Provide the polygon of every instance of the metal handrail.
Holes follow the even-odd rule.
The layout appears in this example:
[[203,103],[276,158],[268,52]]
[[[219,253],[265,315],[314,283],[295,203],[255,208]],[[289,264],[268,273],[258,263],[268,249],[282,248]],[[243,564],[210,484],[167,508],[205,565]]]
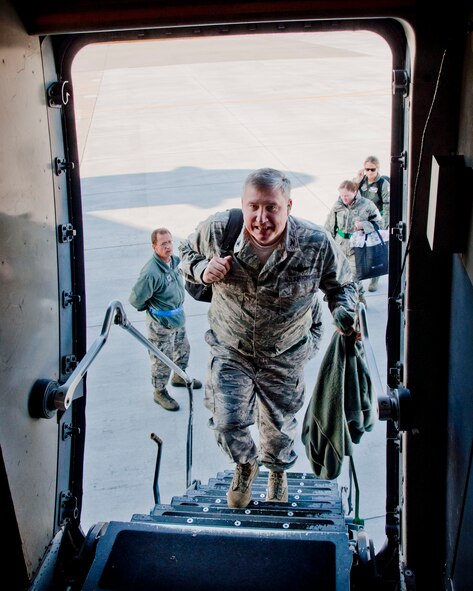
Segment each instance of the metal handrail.
[[[49,399],[45,406],[63,411],[67,410],[74,398],[74,394],[77,387],[86,374],[89,368],[108,339],[112,323],[120,326],[127,331],[143,345],[185,381],[189,395],[189,414],[187,432],[186,459],[186,474],[187,488],[191,483],[192,448],[193,428],[193,399],[192,388],[193,380],[168,357],[135,328],[127,318],[123,306],[120,301],[114,300],[109,305],[106,311],[100,335],[94,342],[65,383],[61,385],[55,383],[47,388],[47,395]],[[157,485],[155,481],[155,488],[157,491]]]
[[129,332],[150,351],[181,377],[185,380],[186,384],[191,384],[192,381],[183,370],[179,367],[135,328],[132,325],[126,316],[123,306],[120,301],[114,300],[109,305],[106,312],[100,335],[94,342],[70,376],[66,382],[58,387],[54,393],[54,405],[57,410],[63,411],[68,409],[74,397],[75,390],[87,372],[90,366],[107,341],[112,323],[117,324]]

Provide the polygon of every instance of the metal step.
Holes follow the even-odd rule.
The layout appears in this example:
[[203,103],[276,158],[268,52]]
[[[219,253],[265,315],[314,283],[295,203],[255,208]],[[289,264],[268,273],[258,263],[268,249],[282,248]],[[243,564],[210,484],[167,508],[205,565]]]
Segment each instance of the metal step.
[[233,471],[228,470],[217,474],[216,478],[209,479],[208,483],[195,482],[183,497],[173,497],[171,504],[157,504],[149,515],[134,515],[131,520],[142,523],[170,523],[182,525],[241,528],[308,530],[345,531],[346,527],[341,500],[335,483],[317,480],[311,475],[296,473],[288,473],[288,503],[265,502],[269,471],[262,471],[254,481],[252,487],[252,500],[247,508],[241,509],[228,508],[226,495],[233,477]]
[[[342,514],[342,503],[336,483],[329,481],[321,481],[310,475],[303,473],[287,473],[288,483],[288,503],[266,503],[266,498],[268,477],[269,471],[260,471],[259,475],[254,481],[252,487],[252,499],[248,507],[250,510],[260,506],[276,505],[294,509],[300,507],[323,509]],[[191,504],[197,506],[205,504],[207,508],[213,505],[227,506],[227,492],[233,477],[233,470],[217,473],[217,478],[211,478],[206,485],[198,482],[189,488],[184,496],[172,497],[171,505]]]
[[345,528],[344,520],[329,517],[317,518],[285,517],[274,515],[269,512],[265,515],[248,515],[242,514],[228,515],[216,513],[185,515],[170,511],[165,511],[161,513],[155,511],[152,515],[134,515],[131,521],[143,523],[171,523],[181,525],[232,527],[238,527],[242,528],[246,527],[262,529],[287,529],[336,531],[340,531]]
[[[300,508],[286,507],[286,504],[262,503],[247,507],[243,511],[246,516],[270,516],[304,518],[311,519],[329,518],[334,519],[336,514],[332,509],[325,507],[306,507]],[[187,515],[190,516],[204,514],[213,514],[230,515],[241,514],[241,510],[230,508],[222,504],[218,505],[207,503],[185,503],[163,504],[159,504],[155,506],[150,515],[175,514]],[[340,514],[336,518],[344,518]]]
[[252,500],[245,509],[234,509],[227,506],[226,496],[234,471],[226,470],[204,484],[195,481],[183,495],[173,497],[171,503],[155,505],[150,514],[134,514],[130,523],[112,522],[106,523],[95,542],[95,554],[82,591],[154,591],[158,589],[175,589],[181,591],[240,591],[244,589],[266,591],[300,590],[349,591],[353,549],[336,483],[318,480],[312,475],[300,473],[287,473],[289,498],[287,503],[265,502],[268,471],[261,471],[252,488]]

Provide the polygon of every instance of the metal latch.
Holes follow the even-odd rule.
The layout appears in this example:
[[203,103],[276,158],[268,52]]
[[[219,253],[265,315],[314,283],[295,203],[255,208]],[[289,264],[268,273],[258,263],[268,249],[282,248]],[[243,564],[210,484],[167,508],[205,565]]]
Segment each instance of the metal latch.
[[68,81],[63,81],[61,82],[57,81],[50,85],[47,91],[48,103],[49,107],[60,108],[63,106],[67,105],[69,98],[70,94],[67,90]]

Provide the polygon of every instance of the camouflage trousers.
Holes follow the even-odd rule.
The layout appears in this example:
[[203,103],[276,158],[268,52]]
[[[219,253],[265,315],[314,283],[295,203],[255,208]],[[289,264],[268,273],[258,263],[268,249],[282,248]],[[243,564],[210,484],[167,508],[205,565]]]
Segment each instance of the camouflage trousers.
[[[151,318],[146,314],[146,323],[148,331],[148,339],[180,368],[186,370],[189,361],[190,351],[190,345],[186,333],[185,326],[178,328],[170,329],[166,328]],[[155,389],[163,389],[168,383],[171,373],[171,369],[163,362],[150,352],[151,366],[151,381]]]
[[[298,457],[293,448],[297,425],[296,414],[303,406],[305,389],[304,376],[304,365],[313,353],[310,337],[278,357],[247,357],[218,343],[215,334],[210,329],[206,334],[206,340],[211,348],[204,401],[206,408],[213,414],[208,426],[214,430],[218,446],[236,463],[245,463],[255,458],[270,470],[281,471],[288,469],[295,463]],[[250,427],[257,424],[259,439],[258,447],[253,439]]]

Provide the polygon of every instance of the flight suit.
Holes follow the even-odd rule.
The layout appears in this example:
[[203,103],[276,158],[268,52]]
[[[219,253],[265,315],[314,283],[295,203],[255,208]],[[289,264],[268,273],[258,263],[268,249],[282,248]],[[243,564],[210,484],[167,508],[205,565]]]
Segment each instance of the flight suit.
[[[149,340],[179,367],[185,371],[188,365],[190,354],[190,347],[185,328],[185,314],[183,308],[185,293],[182,276],[178,268],[179,260],[178,256],[172,255],[170,266],[163,262],[155,252],[150,260],[143,267],[129,297],[129,302],[140,311],[146,311],[146,322]],[[169,381],[171,370],[166,364],[150,352],[151,368],[151,381],[155,389],[162,390]]]

